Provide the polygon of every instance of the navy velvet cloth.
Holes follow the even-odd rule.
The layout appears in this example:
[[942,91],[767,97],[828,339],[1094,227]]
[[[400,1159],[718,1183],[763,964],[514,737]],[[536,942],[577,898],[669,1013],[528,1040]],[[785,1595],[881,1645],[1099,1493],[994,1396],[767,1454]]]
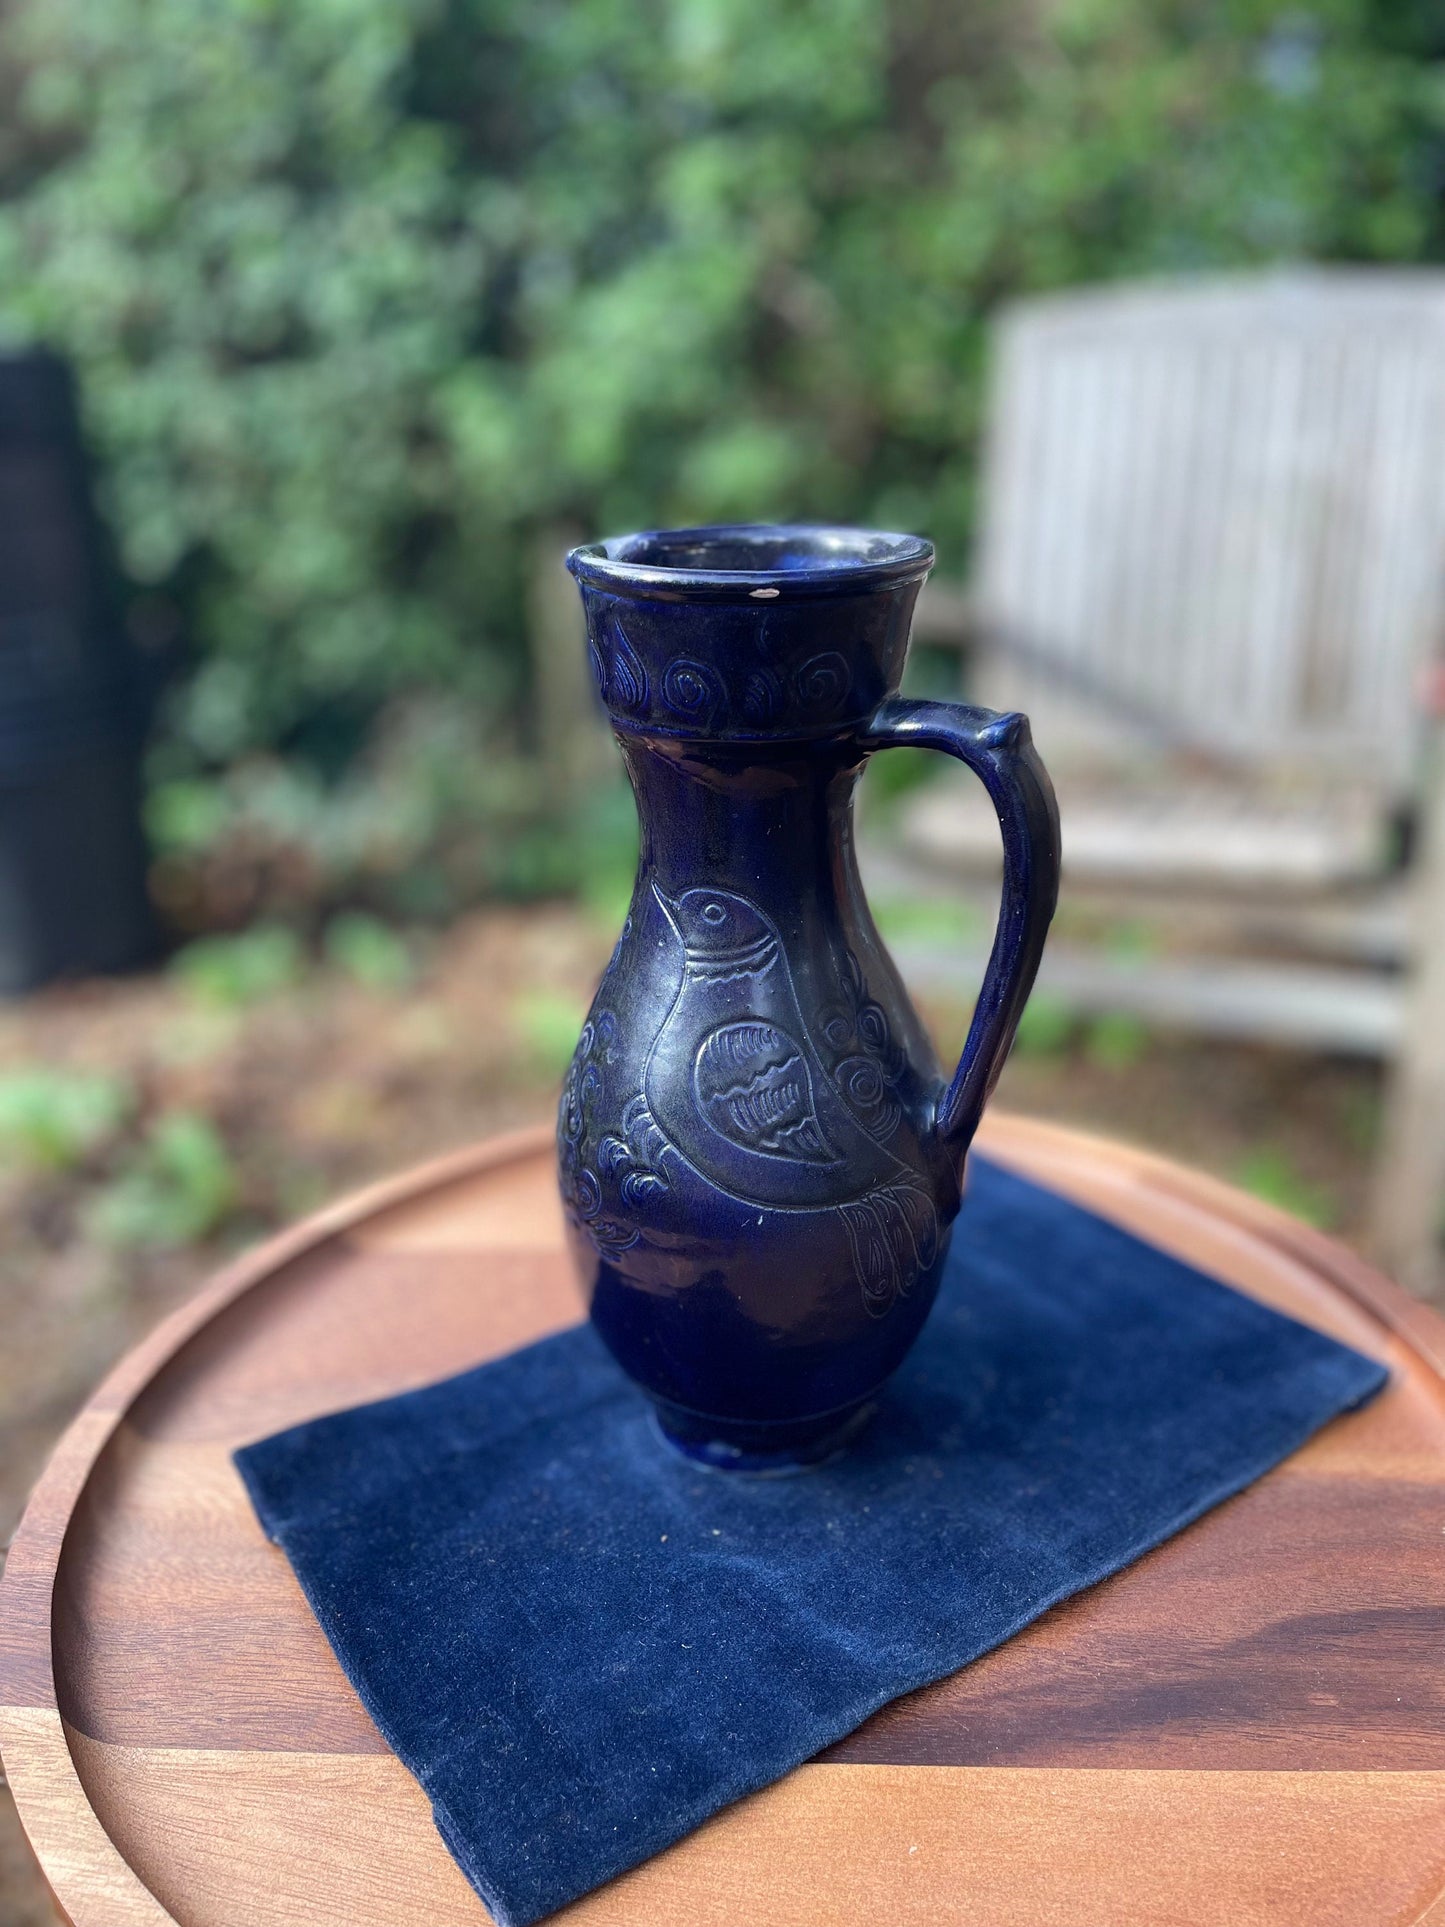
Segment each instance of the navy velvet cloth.
[[1255,1303],[1040,1188],[976,1160],[937,1310],[861,1441],[837,1463],[800,1477],[766,1480],[698,1470],[661,1442],[646,1407],[585,1325],[429,1388],[305,1424],[243,1450],[236,1458],[266,1532],[284,1549],[338,1657],[387,1740],[426,1789],[447,1846],[501,1923],[528,1923],[667,1846],[730,1801],[781,1776],[891,1700],[984,1654],[1060,1600],[1112,1573],[1266,1471],[1335,1415],[1372,1396],[1386,1377],[1380,1365]]

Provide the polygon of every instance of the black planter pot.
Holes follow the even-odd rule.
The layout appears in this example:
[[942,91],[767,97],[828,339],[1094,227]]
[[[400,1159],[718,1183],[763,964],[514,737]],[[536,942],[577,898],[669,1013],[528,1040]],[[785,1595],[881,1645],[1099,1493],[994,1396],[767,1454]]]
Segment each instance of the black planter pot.
[[63,364],[47,353],[0,356],[0,992],[16,993],[61,977],[121,971],[142,964],[157,951],[157,930],[146,890],[146,853],[139,814],[139,755],[145,720],[139,669],[118,614],[103,534],[93,507],[71,380]]

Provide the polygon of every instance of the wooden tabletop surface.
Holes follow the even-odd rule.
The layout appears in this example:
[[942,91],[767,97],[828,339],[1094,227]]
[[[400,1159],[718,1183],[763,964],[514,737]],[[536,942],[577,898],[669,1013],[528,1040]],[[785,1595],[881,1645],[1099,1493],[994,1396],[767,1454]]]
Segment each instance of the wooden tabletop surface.
[[[1277,1471],[1114,1579],[1051,1612],[995,1654],[882,1712],[829,1752],[565,1912],[570,1927],[950,1927],[1445,1927],[1445,1324],[1326,1239],[1223,1186],[1146,1155],[1029,1122],[993,1118],[981,1147],[1236,1285],[1388,1361],[1395,1375],[1377,1403],[1334,1424]],[[61,1906],[77,1927],[475,1926],[488,1916],[435,1835],[424,1795],[384,1746],[313,1621],[282,1555],[264,1541],[228,1457],[235,1445],[307,1416],[430,1381],[575,1322],[548,1141],[534,1132],[443,1159],[337,1206],[236,1264],[122,1362],[72,1425],[35,1492],[0,1584],[0,1747],[21,1817]]]

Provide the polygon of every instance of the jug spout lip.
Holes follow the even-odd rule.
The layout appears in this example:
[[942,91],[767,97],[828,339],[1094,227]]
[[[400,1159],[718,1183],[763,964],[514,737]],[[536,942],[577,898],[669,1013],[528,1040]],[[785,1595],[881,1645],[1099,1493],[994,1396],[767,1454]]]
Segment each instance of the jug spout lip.
[[803,597],[855,596],[922,580],[934,564],[933,544],[916,535],[825,525],[730,524],[627,534],[581,545],[568,554],[567,566],[579,582],[616,594],[644,599],[765,602]]

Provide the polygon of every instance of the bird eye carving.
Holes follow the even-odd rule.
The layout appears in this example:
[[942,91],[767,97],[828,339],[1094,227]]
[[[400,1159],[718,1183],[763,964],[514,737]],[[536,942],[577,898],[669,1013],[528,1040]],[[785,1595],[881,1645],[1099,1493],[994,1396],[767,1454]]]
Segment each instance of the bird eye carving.
[[702,918],[708,923],[715,926],[721,924],[726,919],[726,911],[720,903],[710,902],[702,909]]

